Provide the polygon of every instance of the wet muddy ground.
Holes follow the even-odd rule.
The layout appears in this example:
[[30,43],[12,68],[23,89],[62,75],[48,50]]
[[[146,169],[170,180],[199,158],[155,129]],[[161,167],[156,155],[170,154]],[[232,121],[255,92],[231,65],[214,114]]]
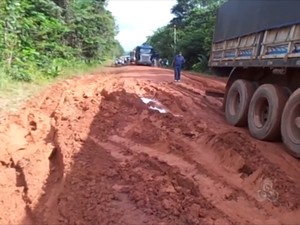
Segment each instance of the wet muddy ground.
[[282,144],[257,141],[250,137],[246,129],[235,128],[226,124],[221,108],[222,98],[207,96],[205,90],[224,91],[225,80],[206,77],[198,77],[186,74],[180,83],[173,82],[172,71],[148,67],[130,66],[112,69],[82,77],[67,80],[53,86],[24,104],[18,113],[2,116],[0,131],[1,150],[0,155],[0,224],[59,224],[84,225],[88,224],[115,225],[234,225],[280,225],[300,225],[300,162],[285,152]]

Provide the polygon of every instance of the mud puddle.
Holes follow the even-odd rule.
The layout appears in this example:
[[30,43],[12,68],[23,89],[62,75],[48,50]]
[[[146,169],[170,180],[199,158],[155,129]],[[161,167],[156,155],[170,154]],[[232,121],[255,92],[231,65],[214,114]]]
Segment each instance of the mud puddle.
[[167,113],[168,111],[160,102],[154,99],[143,97],[140,98],[143,102],[144,103],[149,106],[150,109],[159,111],[161,113]]

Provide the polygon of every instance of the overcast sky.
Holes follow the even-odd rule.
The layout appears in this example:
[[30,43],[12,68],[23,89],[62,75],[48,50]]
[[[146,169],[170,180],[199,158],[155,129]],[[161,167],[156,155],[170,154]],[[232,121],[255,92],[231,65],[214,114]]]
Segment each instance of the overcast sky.
[[152,34],[156,29],[165,25],[175,16],[171,14],[171,8],[176,4],[176,0],[109,0],[107,9],[112,12],[114,16],[119,27],[119,33],[116,38],[119,40],[125,51],[129,51],[146,41],[146,37]]

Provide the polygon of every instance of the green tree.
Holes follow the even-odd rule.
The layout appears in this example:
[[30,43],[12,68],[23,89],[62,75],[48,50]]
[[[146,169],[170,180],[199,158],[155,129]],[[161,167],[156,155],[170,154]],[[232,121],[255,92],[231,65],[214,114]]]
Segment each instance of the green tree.
[[176,49],[182,51],[182,52],[186,59],[185,68],[190,69],[203,71],[207,70],[207,64],[211,47],[211,43],[213,36],[214,26],[216,18],[216,13],[218,8],[223,1],[221,0],[177,0],[177,4],[172,8],[172,12],[175,16],[170,22],[169,24],[157,30],[152,36],[148,37],[148,42],[156,48],[165,57],[171,58],[173,56],[174,42],[173,40],[174,30],[173,26],[176,25],[177,33],[177,38]]
[[38,73],[42,76],[47,78],[59,75],[62,68],[78,62],[86,63],[101,62],[112,57],[117,53],[123,51],[119,43],[115,39],[117,31],[114,19],[110,12],[105,9],[106,2],[98,0],[75,0],[71,1],[63,0],[5,0],[0,2],[0,33],[2,37],[0,40],[0,51],[1,67],[10,78],[18,80],[30,81],[34,78],[33,74]]

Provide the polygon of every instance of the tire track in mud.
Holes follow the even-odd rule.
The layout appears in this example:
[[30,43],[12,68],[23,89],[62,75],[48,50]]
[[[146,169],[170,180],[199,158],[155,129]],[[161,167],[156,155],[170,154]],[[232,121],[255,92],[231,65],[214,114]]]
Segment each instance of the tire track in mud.
[[[237,189],[238,188],[240,193],[242,193],[240,197],[244,197],[245,198],[245,202],[241,204],[244,204],[246,205],[252,202],[252,208],[250,207],[248,213],[247,211],[247,215],[251,215],[247,218],[250,220],[246,221],[244,219],[243,223],[247,224],[247,222],[250,223],[253,213],[256,213],[258,218],[260,214],[262,217],[257,222],[257,224],[260,224],[262,220],[263,221],[268,222],[267,218],[266,216],[271,214],[271,211],[270,213],[258,211],[254,212],[250,210],[254,210],[257,206],[257,201],[256,203],[253,195],[252,193],[252,197],[248,195],[243,191],[242,190],[241,185],[238,187],[233,187],[230,190],[229,195],[229,197],[231,193],[234,193],[233,189],[234,190],[236,191]],[[222,182],[218,185],[222,187],[223,186],[229,187],[231,186],[227,183],[222,183]],[[236,210],[238,210],[238,207],[241,207],[240,203],[244,201],[242,199],[241,202],[237,203],[237,205]],[[146,148],[144,147],[139,146],[139,147],[133,151],[137,151],[142,148]],[[228,209],[228,205],[224,204],[224,210]],[[270,224],[274,224],[274,220],[270,219],[272,220],[269,220]],[[200,182],[198,183],[203,183],[206,181],[202,179],[200,179]],[[210,193],[210,194],[216,192],[220,191],[219,190],[215,190]],[[211,184],[216,183],[216,181],[212,182],[212,181],[208,183]],[[219,197],[220,201],[225,200],[221,197]],[[231,212],[234,214],[236,214],[236,211]],[[153,156],[159,156],[159,154],[157,154]],[[207,170],[206,174],[209,174]],[[129,144],[128,146],[132,145],[133,144]],[[244,208],[246,207],[243,205],[243,209]],[[212,177],[212,175],[208,176],[211,177]],[[170,155],[167,156],[170,157]],[[235,217],[232,215],[231,215],[231,216]]]
[[[237,131],[231,132],[227,130],[222,133],[218,132],[213,134],[206,142],[208,147],[213,148],[217,148],[221,147],[222,150],[226,152],[230,151],[229,155],[231,154],[236,155],[235,157],[229,156],[226,156],[226,153],[219,152],[216,156],[222,158],[222,154],[228,160],[234,161],[242,156],[245,162],[239,169],[240,171],[244,172],[247,178],[244,183],[257,182],[264,177],[270,177],[274,179],[274,185],[276,189],[280,192],[280,197],[279,201],[274,204],[282,208],[286,206],[290,208],[290,210],[297,209],[298,207],[298,200],[295,199],[292,204],[288,199],[292,196],[299,196],[299,183],[297,187],[295,180],[296,176],[293,178],[287,176],[286,172],[282,171],[279,166],[272,162],[261,153],[262,149],[259,149],[255,147],[243,150],[243,144],[244,140],[248,140],[252,138],[247,138],[241,133]],[[248,188],[247,193],[253,198],[257,196],[253,196],[254,191]],[[266,206],[271,215],[274,210],[268,205]],[[244,137],[241,139],[233,139],[234,136],[240,137],[238,136]],[[188,91],[189,94],[184,96],[191,96],[192,92]],[[239,188],[243,189],[241,184],[238,184]],[[223,145],[223,143],[226,143],[227,149]],[[251,141],[247,145],[252,146]],[[256,186],[257,190],[261,187]],[[226,141],[226,135],[229,138]],[[280,210],[277,212],[280,214]],[[178,88],[179,85],[175,86]],[[210,135],[205,135],[208,137]],[[205,138],[203,141],[208,138]]]
[[[227,178],[220,174],[214,174],[214,168],[210,166],[210,163],[214,163],[214,161],[203,154],[199,155],[199,150],[197,156],[195,155],[189,157],[188,154],[176,156],[170,151],[166,153],[161,151],[157,151],[152,148],[144,146],[134,146],[134,143],[128,143],[128,140],[120,137],[112,137],[113,143],[122,143],[120,148],[124,149],[124,144],[134,152],[141,152],[146,153],[153,157],[156,157],[160,160],[166,162],[171,166],[175,167],[179,167],[183,174],[196,182],[195,186],[198,186],[205,198],[211,202],[214,206],[222,211],[231,218],[235,219],[241,223],[243,217],[243,224],[261,224],[261,221],[265,221],[265,224],[279,224],[274,220],[272,220],[270,214],[263,210],[263,209],[251,195],[247,195],[240,185],[232,186]],[[196,146],[192,147],[185,143],[180,142],[180,137],[175,135],[174,139],[175,139],[190,152],[197,148]],[[243,210],[241,214],[237,213],[242,204],[243,206]],[[257,222],[252,220],[252,216],[255,212]],[[197,161],[203,157],[201,164]],[[208,168],[206,169],[202,166],[203,164]],[[205,148],[205,146],[201,146],[200,148]],[[248,217],[248,221],[244,219]]]
[[[176,170],[178,168],[181,174],[192,182],[194,187],[203,197],[207,201],[224,214],[223,217],[231,218],[232,224],[259,224],[263,221],[267,224],[276,224],[276,220],[272,219],[270,215],[260,207],[260,210],[257,206],[255,199],[251,199],[246,193],[241,190],[234,189],[231,185],[221,180],[202,166],[202,165],[191,159],[186,160],[173,154],[161,152],[146,146],[135,146],[134,143],[130,143],[127,139],[116,136],[110,138],[112,143],[118,146],[120,148],[109,148],[115,150],[124,149],[124,145],[128,149],[135,153],[145,153],[151,157],[158,160],[158,161],[166,163]],[[116,153],[112,153],[114,156],[122,158],[123,157],[121,151]],[[239,211],[241,205],[245,206],[244,207],[243,211]],[[256,214],[256,218],[254,221],[252,215]],[[103,145],[95,140],[99,145]]]
[[219,91],[224,91],[225,89],[226,84],[226,80],[221,79],[218,77],[213,77],[209,76],[203,77],[198,75],[188,74],[184,73],[183,76],[187,78],[187,82],[193,87],[201,87],[202,90],[205,87],[215,89]]
[[[286,206],[290,207],[290,209],[294,209],[298,208],[297,200],[293,201],[292,205],[289,201],[289,196],[299,196],[298,190],[299,185],[295,187],[295,179],[287,176],[285,172],[280,169],[279,165],[275,164],[272,162],[262,154],[263,150],[256,147],[251,139],[248,134],[243,134],[240,129],[230,128],[235,131],[231,131],[226,127],[219,131],[220,132],[215,132],[211,135],[205,135],[208,137],[201,141],[207,142],[207,145],[213,148],[219,148],[223,149],[223,153],[219,151],[217,155],[221,158],[225,156],[226,160],[226,152],[230,149],[230,154],[236,155],[236,157],[229,156],[230,161],[234,161],[237,156],[237,160],[241,156],[245,160],[244,167],[240,167],[240,170],[245,172],[247,177],[253,173],[250,179],[255,179],[251,182],[257,182],[264,177],[270,177],[274,179],[276,189],[280,191],[282,195],[278,203],[281,207]],[[195,98],[194,95],[195,91],[191,91],[187,88],[184,89],[189,91],[187,91],[186,97],[190,97]],[[245,142],[246,139],[249,144],[245,145],[254,146],[243,150]],[[183,98],[181,102],[176,101],[176,104],[180,104],[186,100]],[[165,90],[162,95],[170,92]],[[212,111],[218,110],[217,107],[211,107],[215,110]],[[200,101],[204,99],[200,95]],[[171,85],[177,87],[181,85]],[[191,107],[191,110],[196,110],[196,109]],[[225,122],[222,118],[220,122]],[[200,107],[203,105],[195,104]],[[222,146],[224,142],[226,147]],[[217,120],[218,116],[214,118]],[[204,140],[208,138],[209,141]],[[199,99],[198,95],[195,96]],[[217,121],[211,121],[215,123]],[[199,94],[198,92],[195,93]],[[238,139],[234,138],[237,137]]]
[[[243,157],[252,170],[253,173],[258,169],[263,168],[260,175],[264,174],[264,176],[271,177],[275,180],[276,184],[275,185],[278,190],[283,190],[284,193],[289,189],[292,195],[296,196],[300,196],[299,190],[300,186],[295,184],[295,179],[297,179],[297,174],[293,172],[294,178],[288,177],[286,170],[284,172],[280,167],[281,165],[275,163],[264,153],[263,148],[258,148],[253,140],[248,133],[245,134],[244,129],[235,128],[224,125],[221,131],[215,133],[211,139],[205,143],[212,148],[220,148],[220,147],[226,151],[225,149],[231,149]],[[291,209],[300,207],[296,200],[292,205],[288,201],[283,202],[279,199],[279,204],[289,206]],[[188,87],[183,87],[193,97],[194,90],[190,91]],[[254,146],[245,150],[243,148],[243,143],[248,143],[246,146]],[[214,112],[218,109],[213,104],[210,104]],[[262,145],[274,145],[269,143],[263,142]],[[219,108],[218,112],[219,115],[223,116]],[[201,101],[207,102],[205,98],[202,98]],[[291,184],[290,188],[285,187],[286,184],[290,185]],[[281,152],[282,155],[286,154],[282,149]],[[224,122],[221,118],[220,122]],[[292,166],[296,166],[293,163]],[[294,160],[289,157],[292,161]],[[198,104],[198,106],[202,106]],[[226,126],[228,127],[226,130]]]
[[[178,85],[174,84],[172,87],[172,89],[173,89],[187,97],[192,98],[193,102],[201,108],[207,108],[211,110],[215,113],[222,116],[223,114],[218,108],[217,110],[218,105],[212,103],[209,99],[210,98],[205,95],[205,91],[200,91],[198,92],[192,89],[190,89],[180,84]],[[218,103],[219,101],[221,105],[221,100],[217,100]]]
[[[175,194],[180,193],[180,189],[174,187],[174,178],[181,188],[187,189],[195,202],[202,202],[199,209],[199,204],[195,204],[196,212],[189,212],[190,207],[186,204],[187,209],[186,212],[183,206],[178,207],[173,205],[174,209],[179,208],[178,213],[171,208],[167,207],[166,208],[174,212],[170,213],[176,216],[182,213],[186,213],[180,217],[187,217],[182,219],[183,225],[185,221],[189,224],[197,224],[202,223],[209,224],[213,224],[216,219],[218,223],[227,224],[239,224],[232,221],[231,217],[225,214],[214,205],[211,204],[202,194],[202,187],[197,185],[200,183],[195,182],[195,178],[194,175],[195,169],[188,163],[173,155],[165,155],[148,147],[142,146],[135,146],[135,144],[129,142],[125,139],[117,136],[113,136],[108,143],[103,143],[99,141],[95,137],[91,137],[94,142],[112,154],[112,156],[118,159],[122,162],[130,161],[134,161],[134,158],[138,158],[143,155],[144,163],[151,163],[147,169],[152,169],[159,170],[162,175],[165,174],[172,180],[173,185],[165,188],[167,192]],[[127,149],[126,154],[124,154],[124,149]],[[160,168],[161,165],[167,169]],[[147,189],[145,195],[149,194]],[[162,203],[168,204],[166,200]],[[217,214],[211,217],[210,214]],[[149,207],[146,203],[146,208]],[[250,224],[249,222],[244,224]]]

